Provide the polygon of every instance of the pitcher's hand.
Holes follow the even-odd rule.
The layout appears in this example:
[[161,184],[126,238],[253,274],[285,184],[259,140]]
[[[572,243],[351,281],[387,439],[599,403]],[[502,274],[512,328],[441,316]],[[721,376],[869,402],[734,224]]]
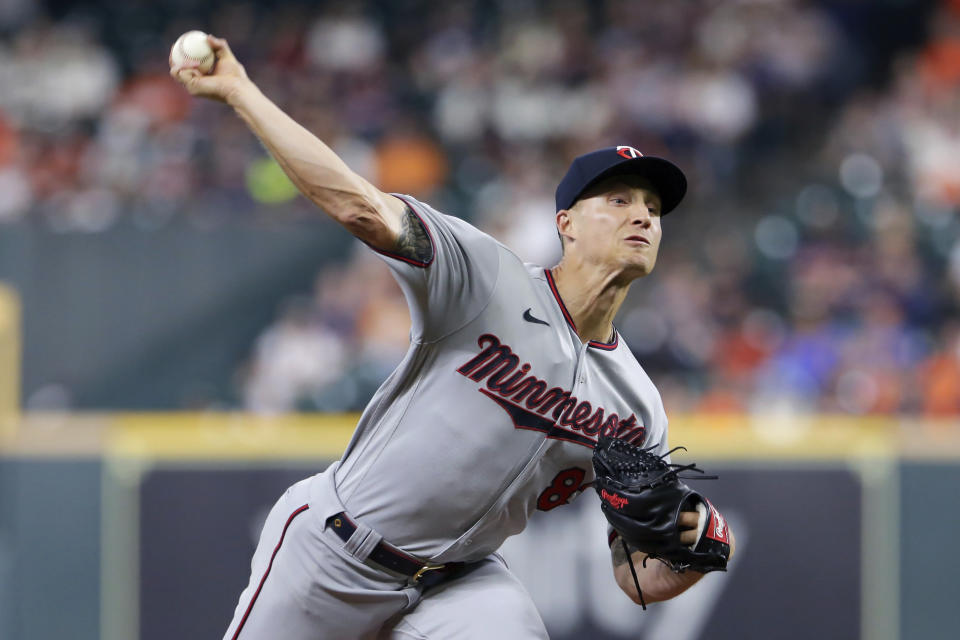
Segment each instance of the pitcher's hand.
[[232,53],[226,40],[208,34],[208,42],[213,50],[216,58],[213,69],[210,74],[203,74],[198,69],[183,68],[171,65],[170,75],[184,86],[191,95],[207,98],[223,102],[228,102],[229,98],[243,87],[252,84],[247,75],[244,68]]

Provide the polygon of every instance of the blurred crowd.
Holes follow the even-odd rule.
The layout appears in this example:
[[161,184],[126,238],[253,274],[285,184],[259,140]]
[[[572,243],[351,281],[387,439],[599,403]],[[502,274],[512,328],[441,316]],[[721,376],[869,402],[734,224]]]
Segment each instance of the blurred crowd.
[[[279,215],[316,216],[238,119],[223,105],[194,100],[167,76],[166,49],[183,30],[200,27],[227,38],[250,76],[272,99],[384,190],[409,193],[486,230],[531,262],[553,265],[561,249],[553,227],[553,189],[572,157],[600,146],[626,144],[675,160],[688,174],[692,190],[681,210],[665,219],[660,264],[652,276],[635,284],[616,325],[663,393],[668,411],[791,411],[960,414],[960,0],[889,4],[840,0],[543,1],[453,0],[449,2],[225,3],[198,16],[173,4],[139,4],[139,20],[130,21],[130,5],[113,0],[42,9],[29,0],[0,3],[0,223],[31,219],[65,232],[95,233],[123,223],[158,229],[176,216],[207,226]],[[381,260],[359,245],[350,260],[317,273],[315,290],[284,304],[237,369],[244,406],[259,411],[360,409],[407,349],[409,322],[405,301]]]

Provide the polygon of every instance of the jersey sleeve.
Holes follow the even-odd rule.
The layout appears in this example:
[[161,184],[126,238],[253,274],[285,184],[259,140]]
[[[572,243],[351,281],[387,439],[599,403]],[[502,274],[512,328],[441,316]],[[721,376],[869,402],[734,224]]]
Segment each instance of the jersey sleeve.
[[492,296],[499,272],[500,246],[495,239],[459,218],[443,214],[409,196],[393,194],[406,203],[423,225],[429,238],[432,250],[430,258],[422,262],[388,252],[374,249],[388,265],[403,291],[411,313],[412,329],[411,337],[414,341],[425,342],[437,340],[461,328],[481,312]]
[[656,441],[657,446],[654,452],[657,455],[664,456],[664,460],[668,463],[672,462],[671,456],[666,454],[670,449],[668,437],[668,431],[667,420],[664,415],[658,422],[657,429],[659,435]]

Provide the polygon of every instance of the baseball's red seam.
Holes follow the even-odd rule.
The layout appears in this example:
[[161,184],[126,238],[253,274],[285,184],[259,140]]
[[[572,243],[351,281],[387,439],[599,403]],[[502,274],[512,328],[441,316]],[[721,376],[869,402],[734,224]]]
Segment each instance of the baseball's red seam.
[[184,40],[182,37],[178,42],[178,48],[182,56],[187,59],[196,62],[197,66],[207,57],[206,55],[202,58],[198,58],[187,53],[184,47]]
[[271,570],[274,559],[278,552],[283,542],[288,528],[296,516],[310,508],[309,505],[303,505],[294,511],[289,517],[283,528],[280,538],[272,554],[266,570],[231,640],[237,640],[241,631],[243,628],[262,589],[266,579]]

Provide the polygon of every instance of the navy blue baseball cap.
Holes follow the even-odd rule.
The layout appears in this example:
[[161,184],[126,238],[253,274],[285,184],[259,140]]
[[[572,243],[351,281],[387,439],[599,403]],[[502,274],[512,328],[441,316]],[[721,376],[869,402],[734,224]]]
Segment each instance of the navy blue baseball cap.
[[680,203],[686,193],[687,183],[684,173],[675,165],[664,159],[651,156],[645,156],[633,147],[621,145],[614,147],[608,147],[576,157],[556,189],[556,203],[557,211],[569,209],[589,187],[603,179],[615,175],[637,175],[648,179],[659,194],[661,201],[661,216],[669,213]]

